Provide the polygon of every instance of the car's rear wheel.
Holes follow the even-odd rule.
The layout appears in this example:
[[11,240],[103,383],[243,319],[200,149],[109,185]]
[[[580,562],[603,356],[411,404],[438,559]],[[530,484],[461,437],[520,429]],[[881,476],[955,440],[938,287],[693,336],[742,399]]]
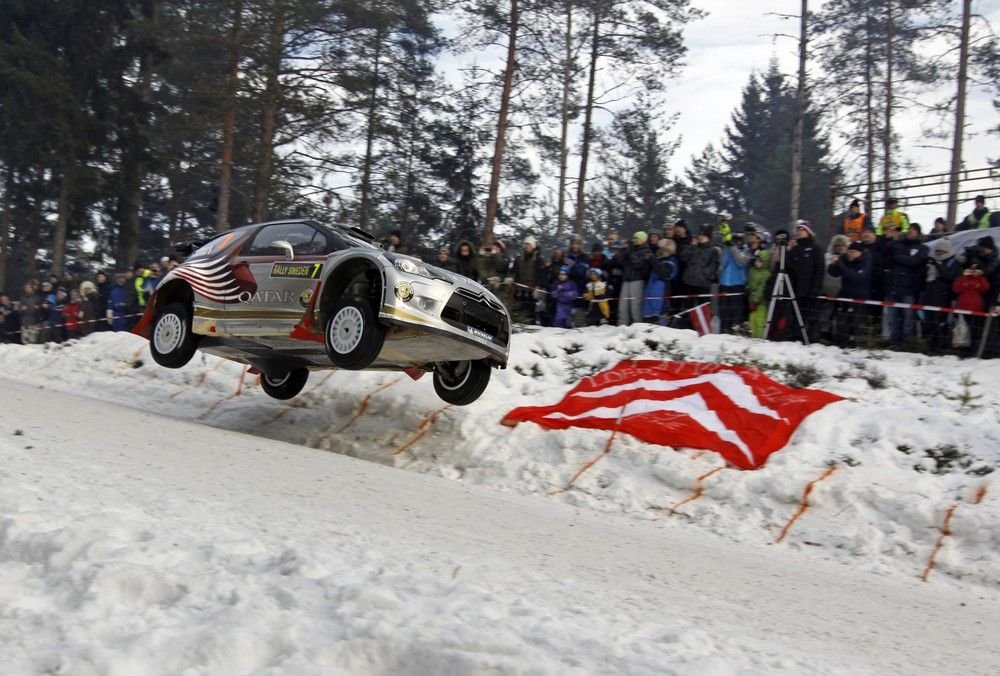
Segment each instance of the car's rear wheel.
[[261,387],[266,394],[275,399],[284,400],[290,399],[298,395],[304,387],[309,377],[309,371],[305,368],[296,368],[284,373],[261,374]]
[[434,387],[437,394],[442,400],[453,405],[464,406],[476,401],[484,392],[489,382],[492,370],[488,362],[484,360],[468,360],[465,361],[440,362],[436,365],[433,378]]
[[366,368],[376,359],[382,348],[385,337],[384,328],[379,324],[370,303],[362,297],[347,296],[340,299],[333,307],[329,314],[324,333],[326,351],[333,364],[339,368],[349,370],[360,370]]
[[195,353],[201,337],[192,333],[191,313],[187,305],[180,303],[171,303],[157,312],[151,331],[150,348],[153,359],[157,364],[169,368],[180,368],[187,364]]

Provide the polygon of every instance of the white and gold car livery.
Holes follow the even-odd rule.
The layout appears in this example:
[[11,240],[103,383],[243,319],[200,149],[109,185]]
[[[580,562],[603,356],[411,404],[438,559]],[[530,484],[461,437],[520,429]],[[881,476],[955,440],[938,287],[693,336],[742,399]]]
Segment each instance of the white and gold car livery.
[[407,256],[386,252],[362,230],[306,220],[288,220],[246,226],[225,232],[198,246],[183,264],[170,271],[158,285],[135,332],[149,339],[154,360],[165,367],[180,368],[199,350],[251,366],[269,395],[284,399],[298,395],[313,369],[355,369],[403,370],[415,378],[431,371],[436,393],[447,402],[463,406],[476,400],[487,387],[492,368],[506,368],[512,324],[507,309],[492,293],[474,281]]

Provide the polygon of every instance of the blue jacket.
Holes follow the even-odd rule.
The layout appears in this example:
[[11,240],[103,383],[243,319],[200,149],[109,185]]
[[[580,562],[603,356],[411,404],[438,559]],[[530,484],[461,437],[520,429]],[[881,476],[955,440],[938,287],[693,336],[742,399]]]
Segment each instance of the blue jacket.
[[740,249],[735,246],[727,246],[723,249],[722,264],[721,271],[719,277],[719,286],[745,286],[747,282],[747,269],[750,259],[749,255],[745,251]]

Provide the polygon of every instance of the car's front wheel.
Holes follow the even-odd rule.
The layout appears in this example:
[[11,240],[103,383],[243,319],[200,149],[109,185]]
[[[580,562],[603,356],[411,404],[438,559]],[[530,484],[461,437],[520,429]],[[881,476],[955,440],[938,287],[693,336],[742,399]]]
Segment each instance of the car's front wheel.
[[309,377],[309,371],[305,368],[296,368],[281,374],[261,374],[261,387],[266,394],[275,399],[284,400],[290,399],[298,395],[304,387]]
[[200,337],[192,332],[192,323],[190,311],[186,305],[181,303],[175,303],[164,306],[157,314],[151,330],[150,349],[153,359],[157,364],[169,368],[180,368],[187,364],[195,353]]
[[433,377],[434,388],[438,396],[444,401],[451,404],[461,406],[470,404],[478,399],[484,392],[489,382],[492,370],[488,362],[484,360],[468,360],[464,361],[441,362],[436,365]]
[[360,370],[366,368],[376,359],[382,348],[385,337],[385,330],[378,322],[370,303],[363,298],[345,296],[334,305],[329,314],[324,333],[326,351],[333,364],[339,368],[349,370]]

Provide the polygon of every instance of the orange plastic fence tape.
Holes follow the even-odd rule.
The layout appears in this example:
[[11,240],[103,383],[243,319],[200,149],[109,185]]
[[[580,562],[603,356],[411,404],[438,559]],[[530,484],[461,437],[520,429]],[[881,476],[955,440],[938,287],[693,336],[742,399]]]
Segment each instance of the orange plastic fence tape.
[[936,557],[943,544],[944,538],[951,535],[950,524],[951,520],[959,504],[953,503],[946,512],[942,524],[939,529],[939,536],[933,548],[927,564],[921,576],[922,581],[927,582],[930,573],[934,567]]
[[361,417],[365,413],[369,406],[371,398],[379,392],[389,388],[399,382],[403,378],[401,376],[393,380],[380,386],[365,396],[361,402],[357,411],[353,417],[344,425],[335,432],[339,434],[343,432]]
[[679,508],[685,504],[692,502],[701,497],[704,491],[703,482],[707,479],[721,470],[726,466],[722,465],[713,469],[708,472],[703,474],[696,479],[695,487],[692,495],[671,507],[669,511],[670,516],[673,516]]
[[197,417],[200,419],[203,418],[211,413],[222,403],[238,396],[242,393],[243,384],[245,376],[249,368],[248,365],[241,370],[240,377],[235,390],[231,395],[215,402],[210,408]]
[[[951,505],[946,512],[939,530],[939,535],[932,550],[927,564],[920,578],[922,581],[926,582],[931,572],[935,567],[936,557],[943,545],[943,541],[947,536],[952,535],[950,524],[958,505],[957,501]],[[984,482],[977,489],[970,503],[972,505],[977,505],[981,503],[985,497],[988,491],[988,485]]]
[[838,469],[835,465],[829,467],[816,479],[808,483],[803,492],[803,495],[799,507],[784,527],[775,542],[781,543],[788,533],[792,525],[807,511],[810,506],[808,499],[816,483],[824,480],[834,473]]
[[452,404],[447,404],[424,418],[418,426],[418,431],[406,442],[397,449],[392,452],[391,455],[400,455],[425,436],[437,419],[443,412],[452,407]]
[[617,434],[617,427],[610,435],[602,452],[584,464],[571,478],[566,485],[560,488],[552,490],[547,494],[551,496],[565,492],[571,488],[576,480],[585,472],[610,452],[613,442]]
[[170,399],[174,399],[181,394],[197,388],[203,384],[207,378],[208,374],[220,367],[226,361],[222,359],[218,359],[214,365],[200,373],[195,380],[194,384],[190,386],[182,388],[178,390],[169,396]]

